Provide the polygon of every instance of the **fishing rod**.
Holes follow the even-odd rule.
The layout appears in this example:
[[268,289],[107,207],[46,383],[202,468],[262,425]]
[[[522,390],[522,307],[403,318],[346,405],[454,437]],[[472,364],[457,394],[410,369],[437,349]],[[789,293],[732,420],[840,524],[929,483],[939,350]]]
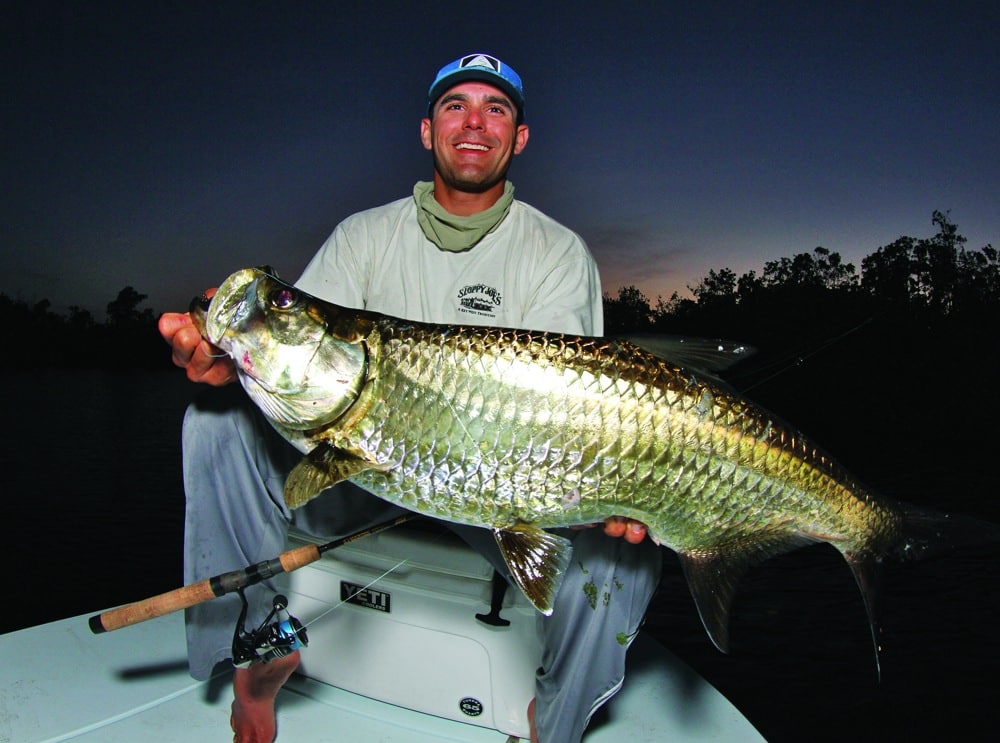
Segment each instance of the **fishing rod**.
[[282,553],[275,558],[219,575],[90,617],[89,624],[91,631],[95,634],[111,631],[193,606],[235,591],[242,595],[242,589],[268,579],[278,574],[295,570],[318,560],[325,552],[388,529],[416,518],[418,514],[409,512],[355,533],[320,545],[309,544]]

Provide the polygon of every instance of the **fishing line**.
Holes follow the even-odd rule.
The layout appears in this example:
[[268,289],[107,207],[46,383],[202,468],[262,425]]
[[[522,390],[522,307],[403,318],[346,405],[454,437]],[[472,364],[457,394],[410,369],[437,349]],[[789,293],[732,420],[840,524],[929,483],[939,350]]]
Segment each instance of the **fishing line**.
[[[785,373],[790,369],[796,366],[800,366],[808,359],[818,354],[872,322],[874,318],[869,317],[848,330],[821,343],[812,350],[803,354],[792,354],[776,361],[769,365],[761,367],[761,371],[778,365],[777,371],[748,386],[740,388],[742,392],[747,392]],[[794,360],[790,363],[785,362],[790,358]]]
[[[238,591],[242,607],[234,632],[232,644],[232,662],[236,668],[245,668],[262,661],[266,663],[308,646],[309,642],[305,625],[288,610],[288,598],[281,594],[276,594],[273,598],[271,611],[256,628],[247,629],[246,622],[249,610],[249,603],[241,586]],[[345,603],[349,602],[407,562],[406,557],[364,586],[359,587],[354,593],[345,597],[311,620],[309,624],[314,624]],[[341,581],[342,591],[345,584]]]
[[403,558],[398,563],[381,574],[368,583],[337,603],[332,605],[327,609],[303,625],[307,628],[325,617],[329,614],[377,583],[401,567],[410,560],[407,558]]

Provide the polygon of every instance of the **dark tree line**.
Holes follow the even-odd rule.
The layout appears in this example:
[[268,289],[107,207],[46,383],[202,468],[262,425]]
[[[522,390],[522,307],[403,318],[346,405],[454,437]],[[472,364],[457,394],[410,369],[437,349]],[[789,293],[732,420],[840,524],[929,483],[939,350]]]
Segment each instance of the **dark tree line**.
[[156,316],[151,308],[139,308],[147,296],[126,285],[106,307],[107,321],[99,323],[88,310],[72,306],[67,317],[53,312],[48,298],[31,304],[0,293],[0,315],[10,353],[5,368],[35,369],[42,368],[157,368],[169,365],[169,354],[156,329]]
[[996,318],[1000,303],[1000,262],[997,250],[990,244],[976,251],[965,248],[966,240],[944,212],[934,211],[932,221],[939,232],[926,239],[903,236],[862,259],[860,275],[853,264],[844,262],[839,254],[818,246],[813,251],[767,262],[760,276],[753,270],[738,277],[731,269],[713,270],[689,288],[694,298],[682,297],[675,292],[668,301],[659,297],[655,305],[634,286],[621,288],[617,297],[604,295],[605,323],[609,335],[641,331],[660,331],[680,334],[737,337],[755,341],[836,331],[875,316],[933,325],[982,324],[985,318]]

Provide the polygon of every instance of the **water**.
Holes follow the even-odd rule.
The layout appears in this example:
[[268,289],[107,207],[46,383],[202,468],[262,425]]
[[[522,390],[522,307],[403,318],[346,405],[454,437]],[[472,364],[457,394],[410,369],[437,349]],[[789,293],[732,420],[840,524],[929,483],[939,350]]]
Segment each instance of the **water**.
[[0,483],[5,498],[8,527],[3,541],[4,565],[13,570],[10,584],[16,599],[0,619],[2,631],[124,603],[182,585],[181,548],[184,502],[181,479],[179,432],[184,408],[196,390],[178,371],[113,373],[97,371],[35,371],[0,375],[4,423],[0,430],[0,449],[5,454]]
[[[887,631],[880,684],[876,679],[874,657],[862,600],[846,565],[832,548],[819,546],[780,557],[752,570],[741,584],[731,623],[733,649],[729,657],[714,650],[703,631],[673,554],[665,551],[665,577],[648,615],[646,630],[688,662],[734,702],[770,741],[992,740],[993,707],[1000,687],[1000,650],[994,629],[1000,609],[1000,570],[996,557],[974,552],[888,568],[884,612]],[[4,465],[0,483],[8,507],[3,551],[8,599],[0,624],[1,632],[67,616],[93,613],[180,586],[183,515],[179,430],[184,407],[197,390],[176,371],[115,373],[95,372],[14,372],[2,375],[4,424],[0,429]],[[888,483],[909,500],[930,502],[943,486],[955,497],[988,489],[984,460],[977,456],[930,457],[889,447],[872,452],[868,465],[873,481]],[[965,497],[966,510],[998,520],[995,502],[979,504]]]

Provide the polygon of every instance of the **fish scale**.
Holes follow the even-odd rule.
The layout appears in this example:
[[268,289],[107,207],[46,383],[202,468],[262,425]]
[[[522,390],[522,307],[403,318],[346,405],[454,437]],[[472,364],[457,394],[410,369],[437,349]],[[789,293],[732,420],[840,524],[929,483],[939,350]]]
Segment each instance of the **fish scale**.
[[[558,420],[573,419],[576,401],[590,399],[590,390],[556,366],[546,370],[552,382],[539,384],[537,367],[531,367],[536,375],[531,385],[513,386],[503,381],[517,372],[515,360],[502,356],[484,357],[484,366],[494,366],[487,373],[467,378],[476,388],[476,397],[496,400],[486,418],[493,424],[497,435],[464,441],[464,436],[449,442],[454,450],[468,447],[466,464],[478,470],[484,460],[508,463],[493,468],[494,490],[511,481],[514,493],[521,493],[520,508],[512,508],[508,519],[527,521],[543,526],[592,521],[597,517],[592,510],[604,507],[603,492],[613,496],[616,490],[600,485],[625,479],[620,473],[630,464],[618,445],[624,432],[622,422],[603,426],[602,447],[586,454],[587,442],[566,437],[567,430],[574,435],[576,431],[556,424]],[[425,420],[435,415],[466,420],[455,428],[465,433],[469,426],[468,418],[454,403],[448,404],[434,396],[425,408],[404,415],[396,406],[375,423],[379,428],[389,424],[388,418]],[[582,500],[592,509],[568,510],[565,504],[565,494],[581,487],[594,489],[595,498]],[[448,377],[454,370],[454,355],[441,352],[436,345],[428,345],[427,354],[447,357]],[[558,359],[559,354],[528,351],[532,365],[539,358]],[[477,497],[488,503],[493,501],[493,491],[474,493],[466,491],[463,497]],[[431,379],[408,378],[411,383],[420,387],[436,385]],[[400,361],[388,354],[383,363],[397,369]],[[395,395],[387,392],[382,398],[395,401]],[[573,470],[566,468],[566,460],[574,461]],[[574,478],[575,470],[581,470],[585,477]],[[489,365],[486,358],[496,358],[496,363]],[[433,443],[425,440],[425,446],[432,449]]]
[[286,480],[286,502],[294,509],[345,478],[394,503],[433,517],[491,528],[515,581],[540,611],[547,613],[570,558],[571,542],[547,529],[624,516],[644,522],[655,541],[677,552],[706,630],[719,649],[728,650],[728,616],[738,580],[751,564],[810,542],[829,542],[844,555],[860,587],[878,648],[877,593],[879,565],[887,552],[917,557],[943,520],[881,498],[864,488],[807,438],[684,357],[718,361],[710,350],[693,355],[680,343],[671,361],[625,341],[513,329],[419,323],[333,305],[294,289],[265,268],[240,270],[226,279],[213,298],[192,303],[192,316],[204,336],[233,359],[242,385],[274,427],[307,455]]

